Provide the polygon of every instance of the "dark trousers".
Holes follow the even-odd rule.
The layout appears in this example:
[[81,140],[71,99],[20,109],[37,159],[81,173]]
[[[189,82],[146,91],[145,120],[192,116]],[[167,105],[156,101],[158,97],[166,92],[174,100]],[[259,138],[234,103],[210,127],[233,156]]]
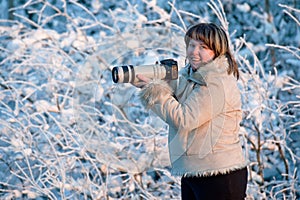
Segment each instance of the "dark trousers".
[[205,177],[182,177],[181,182],[181,186],[182,200],[242,200],[246,197],[247,177],[248,172],[247,171],[247,167],[239,170],[233,171],[227,174],[218,175]]

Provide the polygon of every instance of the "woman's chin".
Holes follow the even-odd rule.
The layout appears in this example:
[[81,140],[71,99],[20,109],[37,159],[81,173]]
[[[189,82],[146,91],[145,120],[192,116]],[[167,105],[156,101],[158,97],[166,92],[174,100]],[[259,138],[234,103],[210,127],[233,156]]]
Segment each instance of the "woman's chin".
[[193,71],[195,71],[199,68],[193,66],[193,64],[191,67]]
[[198,69],[199,69],[199,68],[201,65],[201,63],[191,63],[191,66],[194,71]]

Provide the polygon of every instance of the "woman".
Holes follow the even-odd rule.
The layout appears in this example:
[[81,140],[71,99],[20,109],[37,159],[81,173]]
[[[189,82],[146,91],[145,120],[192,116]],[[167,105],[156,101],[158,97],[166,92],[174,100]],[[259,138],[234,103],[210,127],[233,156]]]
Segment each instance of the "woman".
[[247,173],[246,163],[239,140],[238,134],[240,121],[242,116],[240,94],[236,81],[239,77],[238,67],[229,47],[229,42],[225,31],[220,27],[212,23],[200,23],[189,28],[185,35],[186,53],[188,64],[181,72],[180,80],[168,82],[161,80],[151,80],[141,75],[137,75],[141,81],[136,86],[141,88],[141,100],[146,107],[152,110],[169,124],[169,132],[168,141],[170,158],[172,163],[172,174],[182,176],[181,185],[182,199],[214,199],[218,200],[227,199],[238,200],[246,197]]

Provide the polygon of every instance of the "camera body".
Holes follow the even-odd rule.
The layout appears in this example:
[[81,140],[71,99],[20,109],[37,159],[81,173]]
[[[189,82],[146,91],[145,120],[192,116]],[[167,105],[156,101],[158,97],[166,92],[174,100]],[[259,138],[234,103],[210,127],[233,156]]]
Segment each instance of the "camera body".
[[178,66],[177,61],[176,61],[172,59],[164,59],[166,60],[161,60],[160,62],[153,65],[133,66],[134,65],[116,66],[112,69],[112,78],[114,83],[130,83],[139,82],[139,80],[136,76],[137,74],[141,74],[147,77],[152,79],[173,80],[178,78]]

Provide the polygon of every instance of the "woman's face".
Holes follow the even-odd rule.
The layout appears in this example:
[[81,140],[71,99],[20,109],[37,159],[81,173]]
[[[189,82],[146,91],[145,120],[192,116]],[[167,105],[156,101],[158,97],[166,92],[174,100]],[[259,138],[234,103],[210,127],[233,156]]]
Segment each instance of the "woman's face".
[[203,65],[211,61],[215,56],[215,54],[213,50],[209,49],[207,45],[204,44],[204,42],[197,40],[191,39],[188,45],[187,50],[187,58],[189,61],[193,70],[196,70]]

